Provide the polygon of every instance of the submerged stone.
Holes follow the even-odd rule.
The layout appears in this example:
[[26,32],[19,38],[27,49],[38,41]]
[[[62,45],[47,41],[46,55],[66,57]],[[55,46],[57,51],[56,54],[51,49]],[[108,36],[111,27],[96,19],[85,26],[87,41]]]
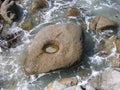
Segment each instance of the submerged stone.
[[25,20],[21,25],[21,28],[28,31],[32,29],[33,27],[33,21],[31,19],[27,20],[29,19]]
[[50,72],[48,71],[54,70],[71,66],[73,63],[80,59],[80,58],[82,51],[82,31],[79,25],[73,24],[74,23],[70,23],[68,24],[63,24],[51,25],[46,27],[39,31],[28,48],[26,57],[24,65],[26,74],[37,74],[45,72]]
[[0,71],[0,89],[3,88],[10,86],[9,85],[9,83],[14,83],[15,81],[10,77],[9,73],[1,73]]
[[[119,24],[117,25],[120,25],[120,14],[119,9],[115,9],[114,7],[110,7],[106,5],[101,5],[103,6],[99,6],[102,8],[97,9],[93,7],[91,10],[90,15],[91,17],[91,15],[94,16],[100,16],[109,17],[109,19]],[[117,0],[115,0],[116,3]],[[101,2],[101,1],[100,0],[100,2]],[[113,1],[113,2],[114,2],[115,1]]]
[[69,9],[67,13],[67,16],[79,16],[80,14],[79,8],[78,10],[76,7],[73,7]]

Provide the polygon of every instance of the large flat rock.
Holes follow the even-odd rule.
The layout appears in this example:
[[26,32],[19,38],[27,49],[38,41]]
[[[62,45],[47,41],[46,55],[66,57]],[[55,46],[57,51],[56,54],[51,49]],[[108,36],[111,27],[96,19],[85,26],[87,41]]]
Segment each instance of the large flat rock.
[[60,24],[50,25],[46,27],[39,31],[28,48],[24,65],[25,70],[26,74],[37,74],[52,71],[50,70],[55,70],[61,68],[68,67],[78,60],[79,60],[82,52],[82,31],[80,26],[73,23],[68,23],[70,24]]

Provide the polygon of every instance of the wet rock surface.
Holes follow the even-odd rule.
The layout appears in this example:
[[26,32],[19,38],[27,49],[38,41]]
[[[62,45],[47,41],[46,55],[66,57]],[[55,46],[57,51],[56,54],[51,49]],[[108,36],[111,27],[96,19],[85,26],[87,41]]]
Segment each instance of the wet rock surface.
[[[40,30],[33,40],[31,44],[28,49],[24,65],[25,66],[25,70],[27,74],[36,74],[46,72],[57,69],[71,66],[73,63],[80,59],[80,58],[82,51],[82,39],[81,34],[82,36],[82,31],[79,25],[73,24],[75,23],[71,23],[69,24],[65,24],[51,25]],[[52,50],[55,49],[55,52],[52,53],[51,51],[46,52],[50,47]],[[48,62],[50,63],[46,63],[46,61]],[[57,49],[56,47],[57,45]]]
[[91,20],[90,25],[91,26],[89,26],[91,30],[95,30],[98,31],[103,30],[114,29],[116,26],[115,22],[114,22],[111,20],[105,17],[101,16],[96,16],[95,18]]
[[[66,88],[71,87],[72,90],[74,87],[71,87],[71,86],[77,85],[78,82],[76,77],[71,77],[71,78],[63,78],[63,79],[60,79],[52,82],[53,82],[48,84],[45,88],[44,90],[67,90]],[[68,90],[69,90],[69,89]]]
[[116,39],[116,44],[117,52],[120,53],[120,39],[118,39],[117,41]]
[[120,41],[120,39],[116,36],[114,35],[104,40],[101,40],[99,48],[99,51],[104,51],[109,54],[113,51],[111,50],[115,48],[117,53],[119,54],[119,47],[120,43],[119,45]]
[[[9,29],[10,29],[12,24],[15,22],[19,21],[23,13],[22,14],[22,9],[18,4],[16,0],[1,0],[0,15],[0,48],[5,49],[7,49],[13,47],[20,41],[21,41],[21,38],[23,34],[22,30],[21,32],[17,31],[9,33]],[[22,31],[22,35],[21,33]]]
[[46,0],[36,0],[32,2],[31,7],[31,11],[39,10],[44,9],[48,7],[48,4]]
[[[103,57],[107,57],[108,58],[108,62],[106,63],[111,63],[111,66],[116,67],[120,67],[120,63],[119,50],[119,38],[118,40],[117,36],[114,35],[109,38],[105,40],[102,40],[99,47],[99,56]],[[116,54],[115,56],[113,55],[112,54],[113,50],[115,50]]]
[[31,19],[30,17],[30,19],[26,19],[21,25],[21,28],[28,31],[32,29],[33,27],[33,21]]
[[20,13],[18,7],[14,1],[6,0],[1,4],[0,11],[0,13],[4,20],[10,24],[15,20],[19,18],[20,16],[19,17]]
[[79,16],[80,14],[80,10],[75,7],[73,7],[69,9],[67,13],[67,16]]
[[67,79],[65,78],[63,79],[65,83],[62,82],[58,80],[53,82],[53,83],[48,84],[48,86],[46,86],[44,90],[119,90],[120,86],[120,79],[118,79],[120,76],[120,69],[118,68],[110,68],[112,69],[107,69],[102,73],[96,76],[91,78],[88,82],[88,83],[84,85],[85,84],[81,85],[77,85],[77,83],[72,85],[73,84],[69,84],[68,86],[67,82],[70,81],[76,80],[75,81],[78,79],[75,80],[75,77],[74,79],[72,78],[67,78]]
[[88,84],[99,90],[119,90],[120,86],[120,79],[117,78],[120,78],[120,69],[118,68],[116,69],[110,69],[106,70],[101,74],[96,77],[92,78],[89,82]]
[[102,40],[100,44],[99,50],[101,51],[102,50],[106,51],[106,53],[109,53],[107,55],[111,53],[113,48],[115,47],[115,44],[114,43],[116,42],[117,36],[114,35],[109,38],[105,40]]
[[17,45],[19,41],[20,42],[22,38],[22,36],[25,34],[21,31],[19,31],[17,32],[5,35],[0,37],[0,47],[5,50],[6,49],[13,47],[16,47],[16,43]]
[[[65,78],[57,80],[56,80],[53,82],[47,85],[44,89],[45,90],[97,90],[95,88],[89,85],[83,86],[85,85],[77,85],[78,82],[76,77],[73,77],[69,78]],[[64,80],[64,81],[63,82],[63,80]],[[73,82],[74,82],[74,83],[73,84]]]

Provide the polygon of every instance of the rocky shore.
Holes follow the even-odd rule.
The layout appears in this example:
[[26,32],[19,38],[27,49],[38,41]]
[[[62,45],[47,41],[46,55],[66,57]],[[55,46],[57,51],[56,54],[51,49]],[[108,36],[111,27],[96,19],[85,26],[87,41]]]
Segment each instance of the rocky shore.
[[[78,67],[77,74],[75,73],[72,78],[66,71],[66,73],[70,78],[60,77],[57,79],[55,78],[54,80],[49,82],[49,84],[43,90],[119,90],[120,88],[120,35],[120,31],[119,15],[120,13],[113,9],[114,13],[109,12],[106,14],[106,12],[112,10],[111,7],[106,7],[106,6],[102,9],[98,10],[94,9],[94,6],[89,8],[82,7],[77,5],[77,0],[75,5],[67,6],[61,6],[65,2],[70,2],[73,0],[63,1],[58,2],[53,0],[32,0],[28,1],[22,0],[0,0],[0,51],[1,57],[10,53],[11,53],[11,49],[15,49],[21,45],[23,45],[23,38],[27,33],[30,43],[25,44],[27,45],[27,49],[25,48],[25,55],[24,61],[15,72],[19,73],[19,68],[23,72],[25,76],[30,78],[32,75],[36,77],[44,73],[51,73],[59,71],[60,73],[65,70],[69,70],[72,67]],[[98,61],[100,57],[101,62],[105,64],[102,66],[106,68],[100,70],[99,74],[95,76],[88,75],[87,82],[82,85],[80,81],[81,76],[78,74],[82,74],[84,77],[84,71],[85,67],[81,66],[83,61],[87,65],[89,64],[88,68],[92,71],[96,69],[92,65],[98,66],[100,64],[93,63]],[[0,70],[0,89],[9,88],[9,84],[12,80],[13,83],[18,82],[13,79],[14,77],[11,78],[9,73],[4,73]],[[0,69],[2,66],[2,60],[5,58],[0,58],[0,65],[1,63]],[[14,27],[17,27],[21,30],[15,29],[17,30],[10,30]],[[10,60],[4,64],[8,65],[12,63]],[[94,58],[94,60],[92,61],[90,57]],[[101,13],[99,12],[104,11],[105,13]],[[108,10],[105,12],[103,9]],[[93,57],[96,55],[98,58]],[[110,16],[108,13],[109,13],[113,16]],[[96,1],[92,4],[97,3]],[[26,81],[29,85],[31,84]],[[12,56],[8,58],[11,59]],[[16,60],[17,56],[14,61]],[[83,59],[88,58],[85,60]],[[19,56],[21,55],[17,54]],[[17,84],[16,85],[17,88]]]
[[54,81],[46,86],[44,90],[119,90],[120,86],[120,79],[118,79],[120,76],[120,68],[110,68],[112,69],[107,69],[101,73],[96,76],[92,77],[88,80],[88,83],[80,85],[78,84],[77,86],[77,83],[80,83],[76,80],[78,79],[74,77],[70,78],[65,78],[58,80]]

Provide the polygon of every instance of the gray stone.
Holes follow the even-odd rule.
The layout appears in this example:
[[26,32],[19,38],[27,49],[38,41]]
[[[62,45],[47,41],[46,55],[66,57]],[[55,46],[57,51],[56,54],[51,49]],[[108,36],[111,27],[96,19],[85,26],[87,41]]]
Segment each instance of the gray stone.
[[116,27],[116,23],[109,19],[109,18],[101,16],[96,16],[95,18],[91,20],[89,27],[91,30],[96,30],[97,31],[111,29],[112,27],[112,29]]
[[95,77],[89,81],[88,85],[89,83],[89,85],[101,90],[120,90],[120,68],[116,68],[118,69],[110,69],[106,70],[101,74],[96,77]]

